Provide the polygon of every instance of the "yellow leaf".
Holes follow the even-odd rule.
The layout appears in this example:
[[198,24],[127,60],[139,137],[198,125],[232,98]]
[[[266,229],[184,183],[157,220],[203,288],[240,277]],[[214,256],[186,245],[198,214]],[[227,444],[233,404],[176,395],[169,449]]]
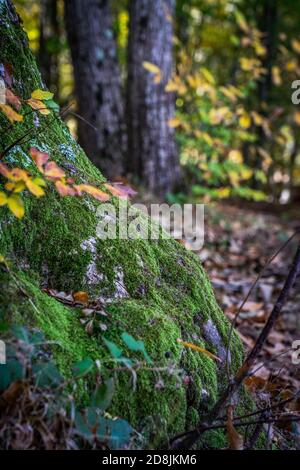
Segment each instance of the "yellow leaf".
[[0,255],[0,264],[6,264],[6,262],[4,257],[1,253]]
[[14,193],[18,193],[22,192],[25,188],[26,187],[24,181],[22,180],[20,181],[14,182],[10,182],[5,185],[5,188],[10,191],[13,191]]
[[167,84],[165,88],[165,91],[168,92],[176,92],[178,88],[178,86],[174,81],[170,79]]
[[28,189],[33,195],[37,197],[41,197],[45,194],[44,190],[40,187],[40,185],[33,181],[35,180],[28,180],[26,181],[26,185]]
[[168,126],[171,128],[175,128],[179,126],[180,126],[181,122],[178,118],[175,117],[171,119],[168,122]]
[[161,82],[162,77],[161,73],[161,69],[156,65],[147,61],[144,61],[143,63],[143,67],[148,71],[151,73],[155,74],[154,75],[153,81],[157,84]]
[[249,31],[249,27],[243,14],[239,11],[235,11],[235,14],[236,20],[240,28],[246,33],[250,32]]
[[7,204],[7,195],[2,191],[0,191],[0,206],[3,206]]
[[180,339],[177,340],[177,341],[184,346],[188,348],[192,349],[201,353],[203,353],[211,358],[221,362],[221,359],[215,355],[203,348],[196,345],[195,344],[183,341]]
[[7,203],[8,207],[13,214],[18,218],[20,219],[21,218],[24,216],[24,204],[22,199],[19,195],[15,194],[14,194],[9,197],[8,196]]
[[228,155],[228,158],[232,161],[239,164],[243,162],[243,156],[241,152],[242,151],[236,150],[231,150]]
[[263,119],[261,115],[255,111],[252,111],[251,115],[252,115],[254,123],[255,123],[255,125],[259,126],[263,124]]
[[15,111],[8,105],[4,104],[0,104],[0,108],[2,111],[11,122],[22,122],[23,120],[23,116]]
[[215,84],[215,80],[213,75],[212,74],[207,68],[203,67],[201,67],[201,72],[204,77],[208,83],[213,84],[211,85]]
[[31,98],[26,101],[28,105],[30,105],[32,109],[37,110],[43,115],[49,115],[50,113],[50,111],[42,101],[35,99]]
[[293,39],[291,43],[292,45],[292,47],[296,53],[300,54],[300,41],[299,41],[295,39]]
[[161,72],[160,68],[156,65],[152,63],[145,61],[143,63],[143,67],[148,71],[155,74],[160,74]]
[[272,69],[272,78],[273,82],[276,86],[280,86],[282,84],[282,80],[280,71],[279,67],[275,66],[273,66]]
[[247,129],[249,128],[251,124],[251,120],[249,115],[246,113],[243,113],[239,119],[239,124],[242,128]]
[[31,98],[35,100],[47,100],[52,99],[54,95],[51,92],[42,90],[40,89],[36,89],[38,90],[33,91],[31,95]]

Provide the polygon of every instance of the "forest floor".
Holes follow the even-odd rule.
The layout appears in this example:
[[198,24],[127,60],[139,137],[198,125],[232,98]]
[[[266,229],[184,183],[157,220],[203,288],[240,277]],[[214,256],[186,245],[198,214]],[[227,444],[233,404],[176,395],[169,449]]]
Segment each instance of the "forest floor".
[[[198,254],[210,277],[219,303],[227,317],[232,321],[259,273],[262,273],[259,281],[244,305],[237,321],[237,330],[245,347],[246,351],[252,348],[276,301],[290,268],[296,245],[296,240],[283,249],[269,266],[268,261],[299,227],[292,212],[276,214],[244,209],[224,204],[207,209],[205,231],[205,244]],[[300,278],[297,283],[292,296],[284,308],[283,314],[268,337],[253,376],[246,385],[265,403],[288,398],[300,388],[300,365],[292,364],[292,343],[300,339]],[[283,430],[270,429],[270,440],[284,448],[287,444]],[[300,429],[299,425],[290,430],[300,445]],[[300,411],[300,400],[290,406],[288,411]]]
[[[262,211],[259,206],[244,204],[237,205],[225,203],[218,203],[205,206],[205,244],[197,253],[204,266],[213,285],[218,302],[228,319],[232,321],[260,272],[260,279],[242,308],[236,324],[236,328],[247,352],[252,348],[273,307],[282,288],[292,262],[297,242],[296,238],[283,249],[279,253],[272,263],[268,264],[268,260],[277,252],[299,227],[294,210],[288,212],[279,207],[274,211]],[[256,395],[257,401],[264,407],[286,399],[300,389],[300,366],[292,363],[293,342],[300,339],[300,278],[285,308],[281,317],[268,337],[252,377],[247,380],[247,386],[251,392]],[[290,431],[293,435],[293,447],[300,444],[300,425],[273,427],[269,426],[269,436],[268,447],[274,445],[282,449],[290,446],[289,441]],[[284,411],[300,411],[300,400],[289,405]],[[153,202],[146,198],[146,203]]]

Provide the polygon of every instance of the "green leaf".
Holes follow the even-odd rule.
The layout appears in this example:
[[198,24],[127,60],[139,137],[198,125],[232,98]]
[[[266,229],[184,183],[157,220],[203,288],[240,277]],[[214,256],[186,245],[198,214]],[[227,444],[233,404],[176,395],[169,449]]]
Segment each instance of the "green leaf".
[[83,377],[90,373],[93,370],[94,366],[94,362],[92,359],[88,358],[85,359],[77,363],[73,366],[73,374],[75,378],[78,378]]
[[122,349],[121,349],[114,343],[110,341],[103,337],[103,340],[105,344],[109,350],[111,354],[115,359],[119,359],[121,357],[123,353]]
[[152,364],[152,360],[151,359],[147,353],[145,347],[144,342],[140,340],[135,340],[132,336],[125,332],[123,332],[121,336],[122,339],[128,348],[133,351],[141,352],[144,356],[145,360],[150,364]]
[[114,379],[110,378],[103,384],[98,387],[95,392],[92,398],[91,405],[95,407],[99,408],[105,411],[109,406],[112,400],[115,389],[114,384]]
[[75,416],[75,426],[78,434],[84,437],[84,438],[92,440],[96,436],[103,443],[107,445],[110,449],[115,450],[126,448],[130,445],[130,441],[134,431],[127,421],[120,419],[111,419],[103,417],[95,407],[88,407],[82,415],[80,412],[76,411]]
[[60,111],[60,107],[54,100],[50,99],[46,100],[45,99],[45,103],[48,109],[50,109],[56,113],[59,113]]
[[20,362],[15,359],[12,359],[7,362],[7,364],[1,364],[0,367],[0,391],[3,391],[9,387],[11,383],[15,382],[15,381],[23,379],[25,375],[24,367],[23,366]]
[[40,387],[54,387],[59,385],[63,382],[63,378],[54,364],[50,362],[40,363],[32,365],[32,370],[36,380],[36,385]]

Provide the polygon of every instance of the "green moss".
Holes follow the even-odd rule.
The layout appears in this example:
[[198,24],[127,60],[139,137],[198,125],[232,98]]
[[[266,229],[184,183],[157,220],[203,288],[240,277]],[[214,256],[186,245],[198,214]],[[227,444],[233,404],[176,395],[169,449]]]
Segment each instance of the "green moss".
[[[103,363],[110,358],[101,336],[88,336],[80,322],[78,311],[64,306],[41,291],[45,286],[69,293],[80,290],[87,291],[91,299],[106,302],[105,308],[108,314],[106,337],[120,344],[120,332],[126,331],[136,338],[142,340],[154,362],[153,368],[139,370],[135,392],[130,379],[130,371],[117,374],[118,385],[111,412],[128,419],[132,424],[142,430],[146,423],[160,423],[160,432],[153,446],[158,446],[170,435],[189,429],[216,400],[224,384],[222,366],[207,356],[183,347],[178,342],[178,338],[194,343],[215,352],[218,345],[207,340],[204,333],[204,324],[210,319],[218,333],[223,348],[227,346],[229,324],[216,302],[211,285],[197,257],[171,239],[157,241],[139,240],[98,240],[96,234],[97,221],[96,212],[98,204],[89,198],[60,198],[50,186],[44,199],[37,199],[25,193],[26,216],[18,222],[5,208],[1,208],[0,252],[8,258],[17,279],[27,293],[25,297],[10,276],[5,275],[5,287],[1,292],[0,303],[3,314],[13,323],[17,322],[41,329],[49,340],[58,343],[52,347],[55,359],[65,377],[70,376],[71,365],[84,357],[100,358]],[[1,145],[3,150],[23,135],[26,129],[34,127],[29,140],[4,156],[6,161],[34,172],[36,168],[27,157],[30,145],[49,152],[51,158],[78,182],[87,182],[101,187],[104,179],[78,146],[57,115],[43,116],[28,112],[28,105],[21,110],[25,117],[24,123],[14,125],[11,131],[3,134]],[[38,72],[24,34],[17,23],[10,23],[10,28],[0,23],[0,62],[12,63],[15,92],[27,99],[33,90],[42,86]],[[243,348],[235,333],[230,347],[233,371],[241,364]],[[210,440],[216,447],[224,445],[219,433],[212,433]],[[85,383],[79,391],[79,398],[84,402],[89,384]],[[0,113],[0,129],[7,129],[7,119]],[[146,228],[149,222],[144,215],[141,221]]]

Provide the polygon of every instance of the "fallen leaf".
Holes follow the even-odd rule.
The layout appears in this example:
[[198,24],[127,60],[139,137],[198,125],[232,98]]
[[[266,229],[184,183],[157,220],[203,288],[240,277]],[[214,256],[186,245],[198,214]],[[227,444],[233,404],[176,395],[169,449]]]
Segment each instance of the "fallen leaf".
[[87,292],[81,291],[79,291],[73,294],[74,301],[84,304],[87,304],[89,300],[89,296],[88,296]]
[[203,348],[196,345],[192,343],[183,341],[180,339],[176,340],[181,344],[186,347],[194,350],[204,354],[208,356],[212,359],[214,359],[220,362],[222,362],[221,359],[212,353]]
[[229,448],[233,450],[243,450],[244,448],[244,443],[243,436],[242,436],[238,433],[234,427],[233,422],[233,407],[234,406],[230,405],[227,408],[227,419],[226,426],[229,443]]

